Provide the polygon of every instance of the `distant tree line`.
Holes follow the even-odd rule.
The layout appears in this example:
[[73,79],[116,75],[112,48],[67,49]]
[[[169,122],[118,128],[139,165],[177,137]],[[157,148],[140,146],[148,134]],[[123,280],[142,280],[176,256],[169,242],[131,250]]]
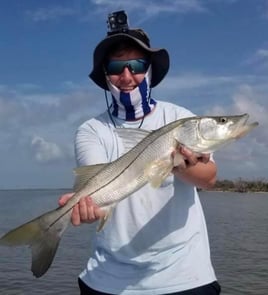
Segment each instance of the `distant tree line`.
[[215,185],[211,190],[224,191],[247,192],[268,192],[268,181],[263,179],[255,180],[244,180],[241,178],[238,179],[233,181],[231,180],[217,180],[216,184]]

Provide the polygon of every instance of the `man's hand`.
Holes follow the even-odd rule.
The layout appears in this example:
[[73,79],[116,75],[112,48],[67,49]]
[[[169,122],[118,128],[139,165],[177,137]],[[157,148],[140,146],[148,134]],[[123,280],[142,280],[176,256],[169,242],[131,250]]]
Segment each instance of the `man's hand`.
[[204,163],[204,164],[208,163],[210,159],[210,155],[208,154],[198,154],[198,155],[185,147],[181,146],[180,146],[178,150],[178,151],[184,158],[185,163],[185,167],[194,166],[199,162]]
[[[71,217],[71,221],[74,226],[78,226],[82,223],[92,223],[101,218],[105,216],[105,211],[101,209],[93,202],[91,198],[87,196],[80,199],[79,203],[76,204],[73,208],[72,214]],[[73,195],[75,193],[69,193],[65,194],[60,197],[58,202],[60,206],[64,206]]]
[[206,189],[211,187],[215,184],[216,178],[217,168],[214,162],[210,160],[210,154],[198,154],[198,155],[185,147],[181,146],[171,155],[175,158],[177,153],[183,156],[184,162],[180,163],[178,166],[174,167],[172,171],[175,176],[182,181],[190,183],[200,188]]

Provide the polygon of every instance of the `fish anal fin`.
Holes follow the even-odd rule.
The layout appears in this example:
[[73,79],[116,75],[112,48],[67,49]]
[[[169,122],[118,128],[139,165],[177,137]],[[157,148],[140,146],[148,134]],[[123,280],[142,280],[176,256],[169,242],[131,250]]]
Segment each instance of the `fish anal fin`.
[[114,204],[110,206],[105,208],[102,208],[106,213],[104,217],[100,218],[98,227],[97,228],[97,232],[100,232],[104,227],[106,223],[109,219],[111,216],[113,212],[113,210],[116,205],[117,204]]
[[171,157],[165,157],[165,158],[154,161],[148,165],[147,166],[144,171],[145,175],[152,187],[157,188],[161,186],[161,185],[171,172],[173,168],[173,163],[171,159]]

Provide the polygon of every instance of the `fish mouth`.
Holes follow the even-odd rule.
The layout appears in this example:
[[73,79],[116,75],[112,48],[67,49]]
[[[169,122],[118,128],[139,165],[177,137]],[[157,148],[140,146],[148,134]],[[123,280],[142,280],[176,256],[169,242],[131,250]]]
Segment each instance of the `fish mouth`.
[[250,115],[246,113],[242,115],[239,121],[235,124],[235,127],[232,133],[232,138],[238,139],[245,136],[248,133],[254,128],[257,126],[258,126],[258,122],[248,123],[249,116]]

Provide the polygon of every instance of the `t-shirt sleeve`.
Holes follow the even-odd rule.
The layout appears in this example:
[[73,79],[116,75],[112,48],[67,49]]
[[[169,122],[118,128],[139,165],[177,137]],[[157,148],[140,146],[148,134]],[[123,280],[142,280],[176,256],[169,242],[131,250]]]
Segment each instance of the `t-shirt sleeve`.
[[77,165],[78,166],[92,165],[102,163],[107,163],[107,154],[104,143],[103,143],[99,128],[93,124],[90,124],[90,122],[86,122],[78,128],[75,138],[75,154]]

